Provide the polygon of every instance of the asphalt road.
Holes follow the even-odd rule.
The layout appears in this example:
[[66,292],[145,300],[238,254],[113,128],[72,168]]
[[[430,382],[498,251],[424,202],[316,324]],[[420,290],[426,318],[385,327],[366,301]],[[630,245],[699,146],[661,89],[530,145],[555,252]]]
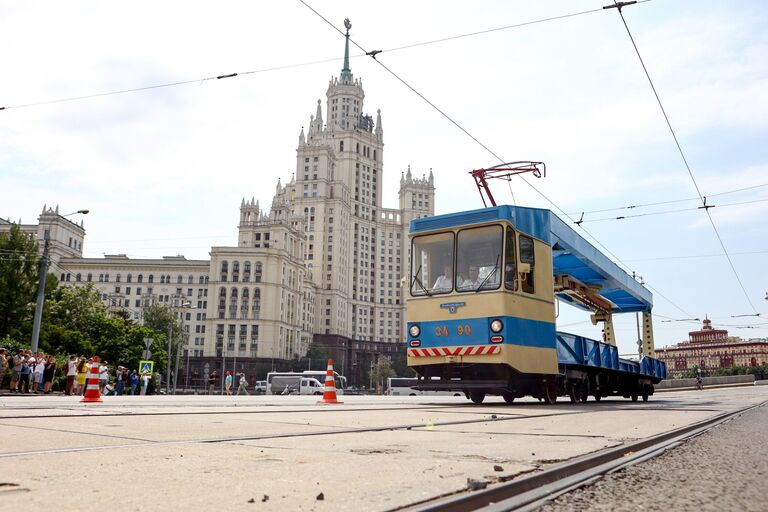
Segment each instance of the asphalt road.
[[768,405],[748,412],[653,459],[618,471],[589,486],[559,497],[553,502],[539,509],[541,512],[590,511],[741,511],[768,511],[768,500],[765,495],[766,477],[768,473]]

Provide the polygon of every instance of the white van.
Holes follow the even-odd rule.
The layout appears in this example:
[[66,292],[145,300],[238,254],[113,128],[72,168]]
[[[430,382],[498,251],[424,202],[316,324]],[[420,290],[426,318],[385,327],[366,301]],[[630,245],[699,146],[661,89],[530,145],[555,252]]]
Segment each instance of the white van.
[[267,394],[276,395],[322,395],[324,391],[324,384],[313,378],[296,375],[281,375],[273,374],[268,376]]

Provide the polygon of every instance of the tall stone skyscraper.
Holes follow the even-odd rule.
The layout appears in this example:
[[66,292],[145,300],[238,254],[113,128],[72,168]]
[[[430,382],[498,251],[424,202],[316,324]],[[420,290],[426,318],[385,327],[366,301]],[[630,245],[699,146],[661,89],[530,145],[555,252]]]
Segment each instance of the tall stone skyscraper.
[[434,214],[434,182],[431,170],[428,177],[414,179],[410,170],[400,178],[399,209],[382,208],[382,188],[384,177],[384,134],[381,111],[377,110],[375,118],[364,111],[365,95],[361,79],[355,78],[349,66],[349,22],[345,20],[347,28],[343,69],[340,75],[331,79],[326,94],[325,117],[320,99],[306,131],[302,127],[298,142],[295,176],[285,187],[278,183],[270,217],[291,216],[306,236],[304,258],[316,287],[314,314],[315,335],[335,335],[355,340],[396,342],[404,340],[405,310],[401,281],[407,276],[409,245],[407,241],[408,223],[411,219]]

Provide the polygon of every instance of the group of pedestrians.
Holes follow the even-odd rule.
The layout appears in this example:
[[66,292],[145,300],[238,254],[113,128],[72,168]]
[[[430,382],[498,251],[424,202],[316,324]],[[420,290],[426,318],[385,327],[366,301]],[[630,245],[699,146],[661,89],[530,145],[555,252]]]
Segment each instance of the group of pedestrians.
[[34,353],[30,350],[19,350],[16,355],[6,354],[6,349],[0,349],[0,377],[4,377],[9,367],[11,371],[10,393],[50,393],[56,368],[56,362],[54,355],[47,355],[42,352]]
[[[71,355],[61,370],[66,378],[64,395],[83,395],[86,388],[86,381],[94,365],[98,365],[99,387],[101,395],[146,394],[150,377],[141,375],[135,370],[130,371],[122,366],[117,366],[113,373],[107,361],[95,362],[93,358]],[[20,350],[15,354],[8,354],[6,349],[0,347],[0,383],[8,370],[11,370],[10,393],[51,393],[57,365],[54,355],[47,355],[41,352],[33,353],[29,350]]]
[[[239,377],[238,387],[235,395],[239,395],[243,392],[246,396],[250,394],[247,390],[248,382],[246,378],[244,373],[240,373],[236,375]],[[233,372],[227,371],[225,375],[224,390],[226,395],[231,396],[232,392],[231,390],[235,374]]]

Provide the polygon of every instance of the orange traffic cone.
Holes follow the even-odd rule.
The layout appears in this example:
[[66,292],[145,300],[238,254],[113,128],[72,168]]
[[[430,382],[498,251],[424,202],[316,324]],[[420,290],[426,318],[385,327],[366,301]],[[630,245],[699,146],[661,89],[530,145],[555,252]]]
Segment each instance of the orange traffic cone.
[[85,396],[80,400],[83,402],[102,402],[99,386],[99,359],[96,355],[93,359],[93,364],[90,369],[89,375],[87,376]]
[[334,377],[334,372],[332,364],[332,359],[329,359],[327,368],[323,398],[323,399],[317,403],[336,404],[344,403],[337,399]]

